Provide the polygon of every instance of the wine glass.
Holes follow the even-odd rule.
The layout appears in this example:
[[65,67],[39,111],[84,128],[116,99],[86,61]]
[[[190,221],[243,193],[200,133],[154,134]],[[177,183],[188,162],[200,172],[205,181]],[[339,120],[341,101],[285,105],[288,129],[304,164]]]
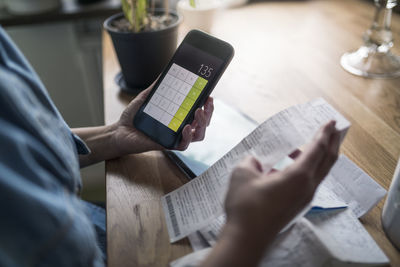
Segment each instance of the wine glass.
[[364,45],[355,51],[346,53],[341,57],[340,63],[344,69],[351,73],[359,76],[375,78],[392,78],[400,76],[400,57],[393,54],[390,50],[393,45],[392,33],[390,28],[391,24],[392,9],[397,5],[397,0],[374,0],[376,8],[374,19],[371,27],[364,33],[363,37]]

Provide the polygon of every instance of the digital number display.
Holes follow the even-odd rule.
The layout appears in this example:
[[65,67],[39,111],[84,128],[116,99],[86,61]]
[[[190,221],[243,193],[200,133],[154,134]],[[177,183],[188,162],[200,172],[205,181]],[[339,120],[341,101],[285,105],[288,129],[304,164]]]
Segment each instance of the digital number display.
[[213,70],[214,69],[206,65],[202,64],[201,65],[199,71],[198,69],[198,74],[199,74],[207,78],[211,76]]

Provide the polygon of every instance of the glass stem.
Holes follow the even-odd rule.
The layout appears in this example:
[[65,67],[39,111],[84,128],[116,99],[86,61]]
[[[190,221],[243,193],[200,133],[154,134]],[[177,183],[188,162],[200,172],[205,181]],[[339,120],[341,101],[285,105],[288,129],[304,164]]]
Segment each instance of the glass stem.
[[366,32],[364,35],[364,41],[366,46],[373,47],[380,52],[386,53],[393,45],[392,35],[391,28],[391,24],[392,8],[397,5],[397,1],[393,0],[375,0],[375,4],[376,8],[373,22],[371,27]]

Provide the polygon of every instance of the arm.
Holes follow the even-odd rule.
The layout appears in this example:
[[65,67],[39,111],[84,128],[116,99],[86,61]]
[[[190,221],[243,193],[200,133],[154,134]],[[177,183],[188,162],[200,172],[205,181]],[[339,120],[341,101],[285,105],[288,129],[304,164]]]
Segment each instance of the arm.
[[86,144],[89,148],[91,152],[87,155],[79,155],[79,161],[81,167],[85,167],[96,163],[101,161],[110,159],[118,157],[123,155],[114,142],[114,137],[116,133],[117,129],[116,124],[102,126],[92,127],[76,128],[72,129],[73,133],[79,136]]
[[[153,150],[161,150],[165,148],[156,143],[133,127],[133,119],[140,107],[144,102],[152,87],[150,87],[138,95],[127,107],[122,114],[118,122],[110,125],[103,126],[71,129],[72,131],[80,137],[88,146],[91,151],[89,155],[80,155],[79,157],[81,168],[101,161],[110,159],[133,153],[140,153]],[[209,125],[213,111],[213,99],[209,98],[206,102],[203,109],[196,110],[194,119],[192,123],[184,127],[182,134],[182,140],[177,149],[180,150],[185,150],[191,142],[200,141],[204,139],[206,127]]]
[[294,163],[283,171],[273,171],[269,173],[263,173],[261,165],[255,158],[247,158],[233,171],[229,190],[226,197],[225,206],[227,214],[227,222],[216,245],[203,265],[208,267],[215,266],[257,266],[267,248],[274,240],[279,231],[299,212],[311,201],[317,187],[330,170],[337,158],[340,141],[340,135],[335,129],[335,123],[331,122],[324,126],[317,134],[315,139],[302,154],[297,157]]

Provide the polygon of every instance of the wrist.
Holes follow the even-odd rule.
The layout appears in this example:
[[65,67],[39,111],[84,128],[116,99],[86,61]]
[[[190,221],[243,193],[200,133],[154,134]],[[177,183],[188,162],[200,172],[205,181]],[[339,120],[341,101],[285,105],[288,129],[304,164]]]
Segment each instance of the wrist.
[[[266,241],[264,237],[264,232],[253,229],[255,228],[248,227],[235,223],[230,222],[228,221],[225,226],[221,234],[221,239],[225,240],[232,244],[237,244],[243,249],[243,244],[246,244],[246,248],[244,250],[248,250],[248,252],[255,255],[252,256],[256,256],[262,253],[265,249]],[[267,231],[269,229],[264,229]],[[267,228],[268,226],[264,227]]]
[[257,237],[261,234],[255,235],[251,232],[251,229],[247,229],[239,224],[228,221],[224,227],[217,243],[211,255],[205,263],[205,266],[257,266],[264,254],[266,243],[261,239]]
[[81,167],[87,166],[101,161],[119,157],[121,153],[118,148],[115,142],[116,128],[116,124],[102,126],[73,129],[74,133],[78,135],[86,144],[90,148],[91,153],[87,155],[81,155],[79,156]]
[[107,154],[109,154],[108,159],[120,157],[128,153],[125,152],[126,148],[121,143],[121,139],[119,135],[119,126],[116,122],[112,124],[104,126],[103,134],[104,138],[104,149],[108,150]]
[[113,155],[114,158],[123,156],[129,153],[126,152],[127,148],[123,143],[121,138],[122,134],[120,134],[122,125],[121,127],[118,123],[112,123],[114,124],[107,125],[105,130],[106,134],[110,138],[107,138],[107,146],[108,148],[114,156]]

